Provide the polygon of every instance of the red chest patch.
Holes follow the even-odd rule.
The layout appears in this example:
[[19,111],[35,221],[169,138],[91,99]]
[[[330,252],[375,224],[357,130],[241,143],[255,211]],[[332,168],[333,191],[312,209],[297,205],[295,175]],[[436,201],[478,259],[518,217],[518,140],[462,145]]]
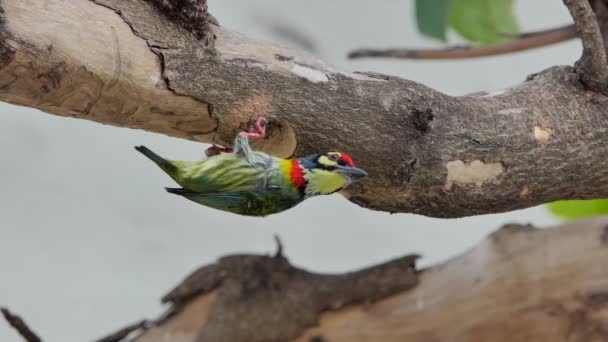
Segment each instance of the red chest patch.
[[295,188],[300,188],[305,186],[306,185],[306,181],[304,177],[304,173],[303,173],[299,163],[298,161],[294,159],[291,162],[290,179],[292,183]]

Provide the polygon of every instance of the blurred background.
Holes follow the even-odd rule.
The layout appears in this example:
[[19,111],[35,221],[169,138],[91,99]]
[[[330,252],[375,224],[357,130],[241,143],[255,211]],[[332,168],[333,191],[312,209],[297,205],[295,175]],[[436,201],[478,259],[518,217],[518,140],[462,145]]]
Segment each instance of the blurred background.
[[[132,147],[141,144],[175,159],[201,158],[205,145],[141,131],[117,128],[80,120],[52,116],[32,109],[0,104],[0,302],[22,315],[33,328],[48,341],[81,342],[102,336],[126,324],[160,312],[159,298],[193,269],[230,253],[269,253],[274,251],[273,233],[279,234],[292,263],[319,272],[339,272],[360,268],[408,253],[422,253],[421,266],[429,266],[462,253],[506,222],[531,223],[544,228],[558,222],[543,206],[504,214],[448,220],[435,219],[412,215],[374,212],[357,207],[338,195],[312,199],[287,212],[266,218],[247,218],[208,209],[164,192],[163,187],[173,182]],[[481,90],[495,90],[521,82],[529,74],[557,64],[571,64],[580,56],[580,44],[576,41],[517,54],[465,61],[426,62],[422,61],[373,60],[349,61],[345,56],[350,50],[361,47],[441,47],[440,43],[424,38],[416,31],[413,0],[351,1],[209,0],[209,8],[222,25],[249,35],[308,50],[342,70],[372,71],[396,75],[422,83],[452,95],[462,95]],[[545,29],[571,22],[568,13],[561,1],[549,0],[525,1],[516,1],[516,14],[522,31]],[[21,341],[16,334],[0,319],[0,341]],[[459,37],[450,32],[450,44],[460,43]]]

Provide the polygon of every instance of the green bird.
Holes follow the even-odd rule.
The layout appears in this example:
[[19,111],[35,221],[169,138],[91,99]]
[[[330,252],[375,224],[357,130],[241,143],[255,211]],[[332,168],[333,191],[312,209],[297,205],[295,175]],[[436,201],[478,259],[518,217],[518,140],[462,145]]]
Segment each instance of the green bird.
[[281,212],[291,208],[312,196],[332,194],[367,176],[367,172],[355,167],[353,160],[347,154],[339,152],[320,153],[297,159],[285,159],[272,156],[265,153],[251,150],[248,138],[261,138],[265,136],[266,119],[261,117],[256,120],[255,132],[242,132],[237,135],[232,150],[213,145],[207,151],[207,159],[199,161],[186,161],[168,160],[161,157],[144,146],[137,146],[136,149],[154,162],[182,188],[165,188],[170,193],[178,195],[205,206],[237,214],[251,216],[265,216]]

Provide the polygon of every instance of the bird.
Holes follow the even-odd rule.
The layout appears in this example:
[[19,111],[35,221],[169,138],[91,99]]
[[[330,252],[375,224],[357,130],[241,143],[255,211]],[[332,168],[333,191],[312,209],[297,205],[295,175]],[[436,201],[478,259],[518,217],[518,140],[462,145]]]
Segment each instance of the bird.
[[351,157],[343,152],[332,151],[313,154],[302,158],[286,159],[277,157],[258,151],[253,151],[249,144],[249,139],[263,138],[266,133],[267,118],[258,117],[253,128],[247,132],[241,132],[236,136],[233,149],[213,145],[206,150],[207,159],[195,161],[170,160],[163,158],[144,146],[138,146],[134,148],[155,163],[182,188],[164,188],[169,192],[205,206],[240,215],[261,217],[285,211],[314,196],[332,194],[368,176],[364,170],[356,167]]

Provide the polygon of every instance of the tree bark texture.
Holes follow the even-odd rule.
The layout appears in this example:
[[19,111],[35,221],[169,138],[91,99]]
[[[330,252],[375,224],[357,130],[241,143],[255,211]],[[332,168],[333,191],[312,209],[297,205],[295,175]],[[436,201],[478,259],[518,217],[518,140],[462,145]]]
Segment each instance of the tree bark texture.
[[[608,340],[608,266],[602,261],[608,259],[608,216],[567,223],[555,228],[537,229],[528,225],[507,225],[489,236],[472,249],[446,262],[426,269],[416,270],[414,263],[418,256],[407,256],[355,272],[338,275],[316,274],[292,265],[280,251],[273,255],[231,255],[196,270],[161,299],[168,305],[168,312],[157,319],[138,322],[96,341],[103,342],[134,341],[138,342],[293,341],[304,342],[335,341],[491,341],[502,342],[525,341],[561,341],[584,342]],[[24,333],[24,337],[35,336],[31,341],[39,341],[22,319],[2,309],[11,324]]]
[[585,87],[577,70],[568,66],[556,66],[527,77],[523,83],[498,92],[452,97],[406,79],[371,73],[341,73],[310,55],[249,38],[220,26],[208,16],[205,1],[117,0],[3,0],[0,54],[0,100],[39,109],[54,114],[92,120],[111,125],[141,129],[199,141],[230,145],[236,132],[246,128],[251,117],[264,114],[271,120],[269,137],[253,147],[281,156],[298,156],[326,150],[346,150],[371,177],[351,187],[345,195],[360,206],[391,212],[407,212],[439,217],[456,217],[519,209],[559,199],[608,197],[608,148],[605,143],[608,133],[608,98]]
[[[410,212],[439,217],[454,217],[512,210],[558,199],[608,197],[608,148],[605,143],[608,130],[608,97],[587,88],[582,72],[589,76],[590,67],[555,66],[528,77],[523,83],[498,92],[452,97],[406,79],[371,73],[341,73],[310,55],[251,38],[218,26],[202,0],[1,0],[0,59],[0,100],[53,113],[123,127],[141,129],[198,141],[229,145],[237,131],[246,129],[251,116],[264,115],[270,119],[269,136],[254,147],[286,158],[331,149],[345,150],[371,175],[369,179],[349,189],[349,199],[365,207],[392,212]],[[127,339],[142,342],[175,341],[458,341],[481,340],[504,341],[602,341],[608,339],[608,268],[601,261],[608,257],[608,216],[541,230],[519,225],[506,226],[463,255],[429,269],[415,270],[416,256],[407,256],[356,272],[339,275],[315,274],[292,265],[280,251],[274,256],[232,255],[195,271],[162,300],[170,306],[167,314],[155,320],[139,322],[101,340],[107,342]],[[599,29],[607,27],[602,14]]]
[[302,342],[325,341],[492,341],[500,342],[525,341],[604,341],[608,339],[608,267],[601,260],[608,258],[608,216],[565,224],[557,228],[539,229],[523,225],[508,225],[494,233],[466,253],[437,266],[417,271],[412,268],[415,256],[400,258],[382,265],[350,274],[333,276],[313,274],[290,265],[284,257],[244,255],[220,259],[217,263],[197,270],[163,298],[172,308],[170,318],[149,325],[133,339],[138,342],[247,341],[295,341]]

